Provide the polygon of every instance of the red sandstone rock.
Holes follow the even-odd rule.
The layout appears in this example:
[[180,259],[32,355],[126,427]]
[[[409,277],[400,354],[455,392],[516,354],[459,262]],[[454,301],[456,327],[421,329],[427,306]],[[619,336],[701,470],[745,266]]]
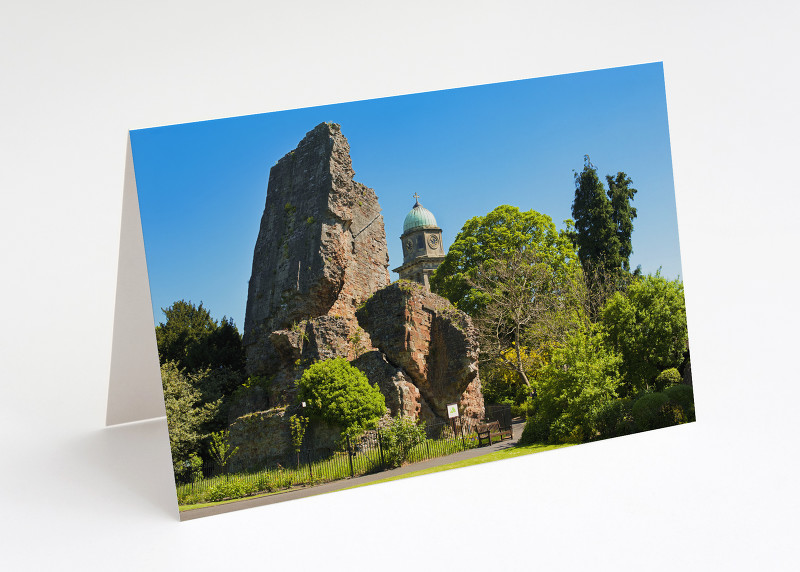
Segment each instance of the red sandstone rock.
[[265,343],[273,331],[291,328],[297,322],[321,316],[336,315],[344,319],[352,333],[357,325],[354,315],[356,308],[374,292],[389,283],[388,258],[383,220],[374,190],[354,181],[348,143],[337,124],[323,123],[308,133],[295,150],[280,159],[270,171],[266,203],[255,248],[246,309],[243,341],[247,354],[248,373],[263,373],[272,366]]
[[458,402],[460,414],[477,419],[484,417],[484,407],[478,372],[478,354],[477,333],[468,316],[457,310],[445,299],[429,292],[422,286],[413,282],[399,281],[375,293],[357,313],[359,323],[370,335],[372,344],[384,354],[389,362],[407,373],[425,401],[437,417],[447,418],[446,405]]
[[[296,381],[313,361],[344,356],[381,388],[391,415],[403,414],[429,422],[447,417],[446,405],[458,402],[461,415],[476,419],[483,418],[484,408],[477,363],[478,351],[476,332],[467,315],[458,311],[447,301],[417,284],[403,281],[389,286],[388,253],[380,206],[374,191],[355,181],[347,142],[338,125],[325,123],[309,132],[294,151],[281,158],[270,171],[266,203],[254,252],[253,267],[248,292],[243,341],[246,350],[248,374],[262,376],[265,381],[250,392],[242,392],[231,405],[231,441],[242,449],[242,467],[282,458],[290,451],[287,407],[296,409]],[[337,430],[320,426],[309,427],[309,438],[330,442]]]

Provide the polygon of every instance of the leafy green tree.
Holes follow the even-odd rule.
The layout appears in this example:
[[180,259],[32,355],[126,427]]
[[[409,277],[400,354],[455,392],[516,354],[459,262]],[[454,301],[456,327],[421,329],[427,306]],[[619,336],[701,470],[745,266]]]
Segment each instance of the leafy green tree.
[[173,361],[177,363],[180,368],[195,370],[209,365],[201,360],[200,349],[217,326],[216,322],[212,319],[208,310],[203,307],[202,303],[198,306],[184,300],[179,300],[167,308],[161,308],[167,320],[156,327],[156,338],[161,362]]
[[474,282],[478,268],[485,264],[490,265],[513,253],[526,251],[535,252],[540,259],[550,265],[554,272],[563,272],[576,262],[577,256],[568,236],[558,231],[550,217],[532,210],[524,212],[513,206],[501,205],[486,215],[472,218],[465,223],[441,264],[431,278],[431,287],[433,291],[445,297],[460,309],[474,316],[484,307],[490,295],[475,288]]
[[209,367],[216,368],[227,367],[235,371],[243,371],[245,366],[245,355],[242,343],[242,337],[232,318],[223,316],[218,326],[207,339],[205,351]]
[[213,403],[201,404],[201,393],[196,387],[198,383],[197,377],[205,374],[187,374],[179,368],[175,362],[166,362],[161,367],[161,375],[164,394],[172,457],[176,477],[187,473],[187,461],[191,469],[190,455],[198,452],[203,435],[201,426],[213,417],[220,405],[219,400]]
[[585,441],[591,439],[596,431],[594,423],[598,413],[611,401],[616,399],[620,378],[618,370],[622,358],[606,346],[603,332],[595,328],[594,330],[577,330],[564,345],[553,352],[551,362],[542,370],[538,380],[538,391],[535,414],[528,421],[532,428],[526,427],[526,440],[545,441],[556,443]]
[[209,367],[213,369],[227,367],[235,371],[244,371],[244,353],[241,342],[241,336],[232,320],[225,317],[218,324],[201,302],[199,306],[180,299],[167,309],[161,308],[167,320],[156,327],[156,335],[160,362],[174,361],[182,368],[194,371]]
[[[520,376],[514,368],[506,367],[491,361],[485,361],[481,363],[480,374],[482,391],[486,404],[499,403],[520,404],[526,401],[531,391],[530,386],[525,384]],[[542,355],[523,346],[521,350],[521,356],[522,367],[529,378],[547,362]],[[516,348],[509,348],[505,353],[504,360],[514,364]],[[531,380],[531,384],[535,386],[535,380]]]
[[228,397],[242,384],[244,377],[244,353],[239,333],[233,321],[225,317],[218,323],[202,305],[197,306],[184,300],[180,300],[163,310],[167,321],[156,326],[156,336],[161,363],[173,362],[190,374],[187,378],[200,395],[197,407],[223,400],[222,405],[216,408],[216,413],[202,425],[201,430],[206,434],[226,428],[229,403]]
[[227,473],[227,466],[231,458],[235,455],[239,448],[231,446],[230,439],[230,434],[228,430],[225,430],[212,433],[209,448],[210,457],[223,469],[223,472]]
[[356,435],[377,421],[386,412],[385,399],[377,385],[370,385],[368,378],[344,358],[335,358],[312,364],[303,374],[297,383],[298,389],[298,400],[307,402],[310,414],[324,421],[342,428],[345,435]]
[[196,371],[196,379],[200,385],[198,387],[201,393],[202,403],[207,403],[215,401],[221,398],[226,402],[228,397],[243,383],[243,373],[232,369],[228,367],[220,367],[216,369],[208,368]]
[[622,355],[623,361],[620,367],[625,383],[624,394],[631,395],[654,385],[656,377],[665,369],[680,367],[688,341],[688,334],[683,287],[679,280],[668,280],[657,274],[647,276],[633,282],[625,293],[617,292],[608,302],[602,311],[600,320],[610,346]]
[[577,248],[582,266],[589,276],[593,276],[603,283],[610,279],[616,281],[630,270],[629,258],[632,252],[632,243],[633,219],[637,216],[636,209],[630,205],[637,190],[633,188],[631,179],[623,172],[618,172],[615,177],[607,175],[608,191],[605,190],[594,165],[590,162],[589,157],[584,156],[584,169],[579,173],[575,173],[575,196],[572,207],[575,230],[571,235]]
[[300,453],[307,426],[309,421],[305,416],[293,415],[290,418],[290,430],[293,447],[296,453],[297,466],[299,467],[300,461]]
[[479,333],[482,362],[489,362],[495,366],[514,371],[525,385],[531,388],[525,361],[523,354],[541,354],[543,349],[565,338],[571,331],[585,323],[583,309],[583,281],[577,261],[554,268],[547,258],[534,249],[503,254],[494,259],[480,263],[472,273],[470,282],[484,298],[483,309],[473,318]]

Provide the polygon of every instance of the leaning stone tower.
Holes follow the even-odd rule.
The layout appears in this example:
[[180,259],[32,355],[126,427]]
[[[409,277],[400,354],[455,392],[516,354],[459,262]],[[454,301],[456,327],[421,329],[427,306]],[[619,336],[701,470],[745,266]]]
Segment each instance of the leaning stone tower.
[[416,201],[412,209],[405,217],[401,239],[403,251],[403,265],[393,270],[399,274],[400,279],[421,283],[430,291],[429,280],[431,275],[441,263],[445,256],[442,244],[442,230],[437,225],[434,215],[419,203],[419,196],[415,193]]

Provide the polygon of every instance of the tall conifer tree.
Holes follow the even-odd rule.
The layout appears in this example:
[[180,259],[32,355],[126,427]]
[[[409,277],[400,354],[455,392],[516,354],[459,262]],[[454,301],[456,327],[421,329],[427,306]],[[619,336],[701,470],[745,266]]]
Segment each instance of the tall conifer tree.
[[616,227],[616,233],[620,248],[619,252],[623,271],[630,272],[629,258],[632,253],[632,244],[631,237],[633,229],[633,219],[637,217],[636,209],[630,205],[637,191],[632,185],[632,180],[623,172],[618,172],[615,178],[607,174],[608,194],[612,208],[612,219]]
[[579,173],[575,173],[575,197],[572,207],[572,213],[575,224],[575,232],[572,236],[584,270],[599,276],[604,280],[630,271],[629,258],[632,252],[631,236],[633,229],[632,219],[636,217],[636,210],[630,204],[636,191],[632,186],[632,180],[623,172],[618,172],[615,178],[610,175],[606,177],[609,189],[605,190],[597,174],[596,167],[590,162],[589,157],[584,156],[584,169]]

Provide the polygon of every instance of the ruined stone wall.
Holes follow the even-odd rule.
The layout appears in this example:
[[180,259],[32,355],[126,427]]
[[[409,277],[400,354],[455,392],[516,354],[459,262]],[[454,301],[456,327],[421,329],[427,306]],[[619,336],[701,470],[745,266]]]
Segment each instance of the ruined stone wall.
[[[257,469],[270,464],[279,463],[288,467],[294,465],[294,451],[289,421],[291,415],[301,413],[294,407],[280,407],[244,415],[238,418],[230,427],[230,439],[239,449],[231,459],[229,470],[234,472]],[[309,442],[313,442],[318,449],[333,449],[338,447],[341,434],[339,429],[323,423],[317,423],[308,428],[306,435]]]
[[458,403],[460,414],[476,419],[483,418],[484,406],[478,371],[478,354],[477,333],[468,316],[455,308],[445,299],[429,292],[421,285],[411,282],[399,281],[377,292],[356,314],[362,328],[370,334],[372,344],[384,354],[389,363],[396,365],[410,378],[407,383],[419,391],[420,412],[427,408],[438,419],[447,419],[446,405]]
[[388,258],[383,220],[374,190],[354,181],[348,143],[337,124],[323,123],[308,133],[295,150],[280,159],[270,171],[266,203],[255,248],[246,309],[243,341],[248,357],[248,372],[257,373],[264,369],[265,350],[263,343],[273,331],[288,328],[301,320],[330,314],[343,317],[351,328],[356,326],[355,309],[374,292],[389,283]]
[[[476,333],[467,315],[419,285],[403,281],[389,286],[388,255],[383,220],[375,191],[354,181],[348,143],[337,124],[324,123],[311,130],[294,150],[279,160],[270,172],[266,203],[254,252],[253,269],[249,285],[243,341],[246,350],[248,375],[261,377],[260,382],[238,396],[230,406],[231,442],[242,451],[238,462],[243,468],[282,458],[290,448],[289,418],[296,407],[296,381],[313,361],[344,357],[381,389],[391,416],[400,414],[427,421],[447,419],[446,404],[458,403],[461,414],[478,420],[484,413],[478,368],[478,351]],[[308,434],[330,442],[336,433],[312,424]]]

